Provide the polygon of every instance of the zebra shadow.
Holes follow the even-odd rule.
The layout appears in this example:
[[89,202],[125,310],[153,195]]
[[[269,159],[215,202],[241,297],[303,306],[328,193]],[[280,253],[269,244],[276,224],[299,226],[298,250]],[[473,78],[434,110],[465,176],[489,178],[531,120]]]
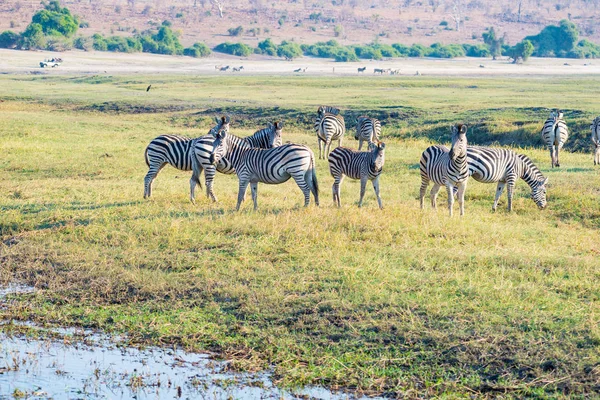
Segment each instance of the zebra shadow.
[[117,202],[101,204],[93,204],[77,202],[73,202],[68,206],[63,207],[64,209],[71,210],[87,210],[106,209],[117,208],[121,207],[134,206],[144,203],[144,200],[135,200],[137,201]]

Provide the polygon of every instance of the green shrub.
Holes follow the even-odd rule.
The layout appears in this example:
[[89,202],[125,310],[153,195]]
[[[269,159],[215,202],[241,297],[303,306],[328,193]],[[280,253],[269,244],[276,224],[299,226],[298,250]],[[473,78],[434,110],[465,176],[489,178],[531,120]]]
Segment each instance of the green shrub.
[[466,56],[473,57],[487,57],[491,56],[490,50],[489,50],[487,46],[481,44],[475,45],[467,44],[463,44],[462,46],[466,55]]
[[534,51],[534,46],[530,40],[526,39],[512,47],[509,52],[509,56],[515,61],[512,62],[516,63],[520,60],[525,61],[531,56]]
[[562,20],[559,26],[550,25],[545,27],[538,35],[525,37],[525,40],[529,40],[533,45],[535,49],[533,55],[541,57],[565,57],[575,48],[578,38],[578,31],[575,24],[567,20]]
[[240,56],[249,56],[253,51],[251,47],[245,44],[241,43],[232,43],[226,42],[218,45],[212,50],[223,53],[228,54]]
[[464,48],[460,45],[456,44],[442,45],[439,43],[435,43],[430,46],[430,50],[428,56],[432,57],[441,58],[449,58],[460,57],[465,56],[465,52]]
[[381,51],[378,49],[367,45],[363,46],[354,46],[354,49],[357,56],[362,59],[368,59],[381,60],[383,57]]
[[88,51],[92,49],[93,49],[93,41],[91,37],[78,36],[80,37],[76,37],[73,41],[73,47],[82,50]]
[[341,48],[334,57],[337,62],[354,62],[359,61],[359,59],[354,51],[350,49],[346,48]]
[[94,50],[101,51],[107,51],[108,48],[107,43],[104,37],[99,34],[94,34],[92,37],[93,42],[92,46]]
[[28,49],[41,49],[45,48],[46,42],[46,38],[44,34],[43,29],[41,25],[37,23],[31,23],[26,29],[22,35],[21,44],[21,48]]
[[410,47],[403,44],[397,43],[391,45],[397,51],[399,55],[404,57],[409,56],[410,51]]
[[33,15],[31,24],[40,24],[42,31],[45,35],[70,37],[75,34],[79,26],[79,22],[77,18],[71,15],[70,11],[66,7],[61,9],[59,2],[54,0],[45,5],[44,9],[37,12]]
[[284,57],[287,59],[293,59],[299,57],[303,54],[301,47],[296,43],[283,41],[279,47],[278,45],[277,52],[278,57]]
[[241,26],[236,27],[238,28],[230,28],[229,27],[228,32],[230,36],[241,36],[244,32],[244,28]]
[[193,57],[197,58],[206,57],[211,54],[211,52],[210,48],[203,43],[197,43],[199,42],[195,43],[190,47],[189,48],[185,48],[183,53],[184,55]]
[[259,41],[257,48],[255,49],[255,53],[260,54],[267,54],[265,55],[275,56],[277,53],[277,47],[272,41],[270,38],[268,38],[264,40],[260,42]]
[[430,49],[420,44],[413,44],[410,49],[409,54],[410,57],[424,57],[428,55],[430,50]]
[[596,58],[600,57],[600,46],[585,39],[582,39],[567,55],[567,57],[574,58]]
[[12,48],[16,47],[18,43],[20,38],[18,34],[12,31],[8,30],[3,32],[0,35],[0,48]]

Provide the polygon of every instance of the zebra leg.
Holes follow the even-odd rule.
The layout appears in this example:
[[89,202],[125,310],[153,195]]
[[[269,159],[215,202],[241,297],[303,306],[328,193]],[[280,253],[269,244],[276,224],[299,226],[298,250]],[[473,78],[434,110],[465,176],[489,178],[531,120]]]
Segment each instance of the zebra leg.
[[365,175],[364,177],[361,177],[361,181],[360,196],[358,207],[362,207],[363,199],[365,194],[366,188],[366,186],[368,179]]
[[208,165],[210,166],[206,166],[204,170],[205,174],[205,179],[206,191],[207,197],[211,199],[213,202],[217,202],[217,198],[214,193],[213,188],[213,184],[214,178],[216,174],[216,167],[213,165]]
[[432,208],[436,209],[436,202],[438,193],[441,187],[441,185],[434,183],[430,193],[431,203]]
[[257,182],[253,182],[251,183],[250,184],[251,188],[252,198],[254,205],[254,211],[258,210],[257,209]]
[[[460,216],[464,216],[464,196],[466,191],[467,185],[467,181],[463,181],[465,182],[461,182],[458,186],[458,200],[460,211]],[[452,217],[452,211],[451,209],[450,214]]]
[[556,166],[557,168],[560,167],[559,157],[559,153],[560,147],[557,143],[556,148]]
[[328,140],[325,144],[325,150],[326,148],[325,152],[326,150],[325,157],[323,158],[327,158],[329,155],[330,154],[331,140]]
[[341,182],[342,182],[344,177],[343,175],[340,175],[335,177],[333,187],[332,186],[333,193],[333,197],[334,205],[335,203],[339,209],[341,206],[340,190]]
[[[448,197],[448,202],[449,216],[452,217],[453,215],[453,207],[454,201],[453,190],[453,186],[450,182],[446,182],[446,186]],[[462,184],[459,184],[458,189],[459,204],[461,204],[460,195]],[[462,216],[462,211],[461,214]]]
[[343,140],[343,136],[340,136],[339,140],[338,141],[338,147],[341,147],[342,145]]
[[302,192],[303,192],[305,201],[304,203],[304,207],[308,206],[310,202],[310,194],[311,192],[310,187],[306,181],[304,172],[300,171],[298,172],[292,175],[292,176],[295,181]]
[[238,200],[237,203],[236,207],[236,211],[239,211],[241,204],[244,200],[245,199],[245,195],[249,181],[240,179],[239,184]]
[[201,187],[200,177],[202,172],[202,168],[201,167],[198,173],[196,168],[194,168],[192,175],[190,179],[190,200],[194,205],[195,203],[195,189],[197,183],[200,187]]
[[145,177],[144,181],[145,183],[144,198],[151,198],[152,186],[153,181],[161,170],[161,169],[167,164],[163,162],[163,163],[157,166],[151,166],[148,172]]
[[554,147],[553,145],[550,145],[549,148],[551,158],[552,168],[554,168],[555,164],[555,160]]
[[600,164],[600,146],[596,146],[595,150],[594,161],[594,165],[596,165]]
[[360,137],[359,142],[358,151],[360,151],[362,147],[363,139],[361,138]]
[[424,196],[425,198],[427,188],[429,184],[429,179],[422,175],[421,178],[422,181],[420,189],[420,208],[423,209],[424,209]]
[[506,183],[507,182],[498,182],[497,188],[496,191],[495,200],[492,209],[495,212],[497,210],[497,206],[500,198],[504,190]]
[[382,201],[379,192],[379,176],[373,180],[373,185],[377,199],[379,206],[380,209],[383,209]]
[[319,137],[318,139],[319,151],[319,159],[323,159],[322,150],[322,141]]

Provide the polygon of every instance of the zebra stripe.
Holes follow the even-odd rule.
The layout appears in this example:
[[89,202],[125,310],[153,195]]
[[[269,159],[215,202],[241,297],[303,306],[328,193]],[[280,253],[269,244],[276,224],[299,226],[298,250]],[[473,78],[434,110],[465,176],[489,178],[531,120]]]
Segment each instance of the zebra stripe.
[[375,118],[371,118],[364,116],[359,116],[356,121],[357,122],[356,129],[355,139],[359,141],[359,145],[358,149],[360,152],[364,140],[367,144],[375,142],[380,140],[381,132],[381,125],[380,121]]
[[[224,174],[232,174],[236,172],[231,159],[238,157],[237,152],[231,151],[224,155],[216,166],[209,160],[213,147],[215,136],[207,135],[197,139],[194,145],[193,152],[194,170],[190,186],[192,199],[194,195],[195,184],[198,183],[203,170],[205,173],[205,180],[207,197],[216,202],[217,200],[213,190],[213,182],[217,171]],[[228,138],[236,138],[241,140],[246,143],[249,147],[266,149],[281,146],[282,142],[282,136],[283,122],[275,122],[267,127],[256,132],[251,136],[244,138],[240,138],[234,135],[228,135]]]
[[446,186],[448,195],[448,205],[450,217],[453,213],[453,205],[454,201],[453,190],[454,185],[458,187],[458,200],[460,208],[460,216],[464,215],[464,194],[466,190],[469,173],[469,169],[467,163],[467,139],[466,135],[467,129],[466,125],[460,124],[452,127],[452,144],[450,150],[446,147],[441,145],[431,146],[424,151],[421,157],[420,162],[421,185],[420,192],[420,206],[424,209],[424,199],[426,191],[430,181],[433,181],[434,185],[430,193],[432,207],[436,209],[436,203],[437,195],[441,186]]
[[567,125],[563,118],[563,112],[559,110],[551,111],[550,117],[545,122],[541,132],[542,138],[550,152],[552,167],[560,167],[559,156],[559,152],[567,140],[569,135]]
[[479,182],[486,183],[497,183],[496,194],[492,210],[496,211],[499,199],[506,185],[507,188],[508,204],[508,211],[512,211],[512,201],[514,188],[518,178],[522,179],[528,184],[531,189],[531,196],[533,200],[540,209],[545,208],[547,203],[546,198],[546,184],[548,180],[527,156],[518,154],[511,150],[476,146],[467,146],[467,160],[470,174],[472,178]]
[[590,127],[591,131],[591,138],[595,148],[594,153],[594,165],[600,165],[600,117],[596,117],[593,121]]
[[342,145],[343,137],[345,133],[345,122],[343,117],[339,113],[339,109],[327,106],[321,106],[318,110],[318,115],[314,126],[317,133],[319,149],[319,159],[324,159],[330,152],[331,142],[338,139],[338,146]]
[[317,206],[319,205],[318,192],[318,185],[314,155],[312,151],[306,146],[295,144],[287,144],[269,149],[252,148],[240,138],[227,134],[223,129],[214,141],[210,159],[212,163],[217,163],[227,154],[235,154],[235,157],[230,158],[239,180],[239,190],[236,210],[239,210],[241,204],[244,200],[245,194],[248,184],[251,186],[252,196],[255,211],[257,207],[257,183],[279,184],[293,178],[304,194],[306,208],[310,202],[310,193],[312,192]]
[[378,144],[372,143],[369,144],[369,151],[364,152],[360,152],[347,148],[339,147],[330,152],[328,160],[330,173],[334,179],[334,183],[332,189],[334,203],[341,208],[340,189],[341,183],[345,175],[353,179],[360,179],[361,183],[360,198],[358,206],[362,207],[367,181],[372,181],[374,189],[380,209],[384,209],[382,203],[379,193],[379,178],[384,166],[385,158],[385,144],[380,142]]
[[[180,170],[187,171],[193,170],[193,159],[192,155],[194,139],[188,137],[176,135],[160,135],[151,141],[145,150],[145,161],[149,168],[144,180],[144,198],[148,198],[151,196],[152,184],[157,175],[167,163]],[[223,116],[216,119],[217,124],[209,130],[209,134],[216,135],[216,133],[222,129],[229,130],[230,116]],[[193,184],[191,179],[190,184]],[[193,196],[191,200],[193,203]]]

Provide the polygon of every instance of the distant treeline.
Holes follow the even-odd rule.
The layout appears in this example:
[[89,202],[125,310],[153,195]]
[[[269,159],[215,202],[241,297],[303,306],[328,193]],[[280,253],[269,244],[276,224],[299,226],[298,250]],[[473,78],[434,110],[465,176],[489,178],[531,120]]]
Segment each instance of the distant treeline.
[[[254,53],[293,59],[302,56],[329,58],[342,62],[351,62],[366,59],[380,60],[384,58],[411,57],[434,57],[438,58],[508,56],[516,62],[520,60],[526,61],[529,56],[580,58],[600,58],[600,46],[587,40],[578,41],[579,34],[576,24],[563,19],[558,26],[551,25],[544,28],[538,35],[526,37],[523,41],[513,46],[506,45],[504,37],[497,38],[493,28],[489,28],[481,35],[485,42],[481,44],[451,44],[445,45],[438,43],[427,46],[416,44],[409,46],[398,43],[389,45],[376,42],[364,45],[342,45],[334,40],[312,44],[298,44],[294,42],[284,41],[277,45],[270,39],[263,40],[254,48],[243,43],[222,43],[214,47],[213,51],[239,56],[248,56]],[[74,48],[85,50],[124,52],[145,52],[159,54],[205,57],[211,54],[211,50],[205,43],[197,43],[185,49],[179,41],[178,33],[172,30],[170,21],[165,21],[155,29],[140,32],[128,37],[120,36],[104,36],[96,33],[90,37],[75,36],[79,27],[88,25],[71,14],[69,10],[61,7],[58,1],[54,0],[44,4],[44,8],[35,13],[25,31],[19,34],[12,31],[6,31],[0,34],[0,48],[43,49],[54,51],[62,51]]]

